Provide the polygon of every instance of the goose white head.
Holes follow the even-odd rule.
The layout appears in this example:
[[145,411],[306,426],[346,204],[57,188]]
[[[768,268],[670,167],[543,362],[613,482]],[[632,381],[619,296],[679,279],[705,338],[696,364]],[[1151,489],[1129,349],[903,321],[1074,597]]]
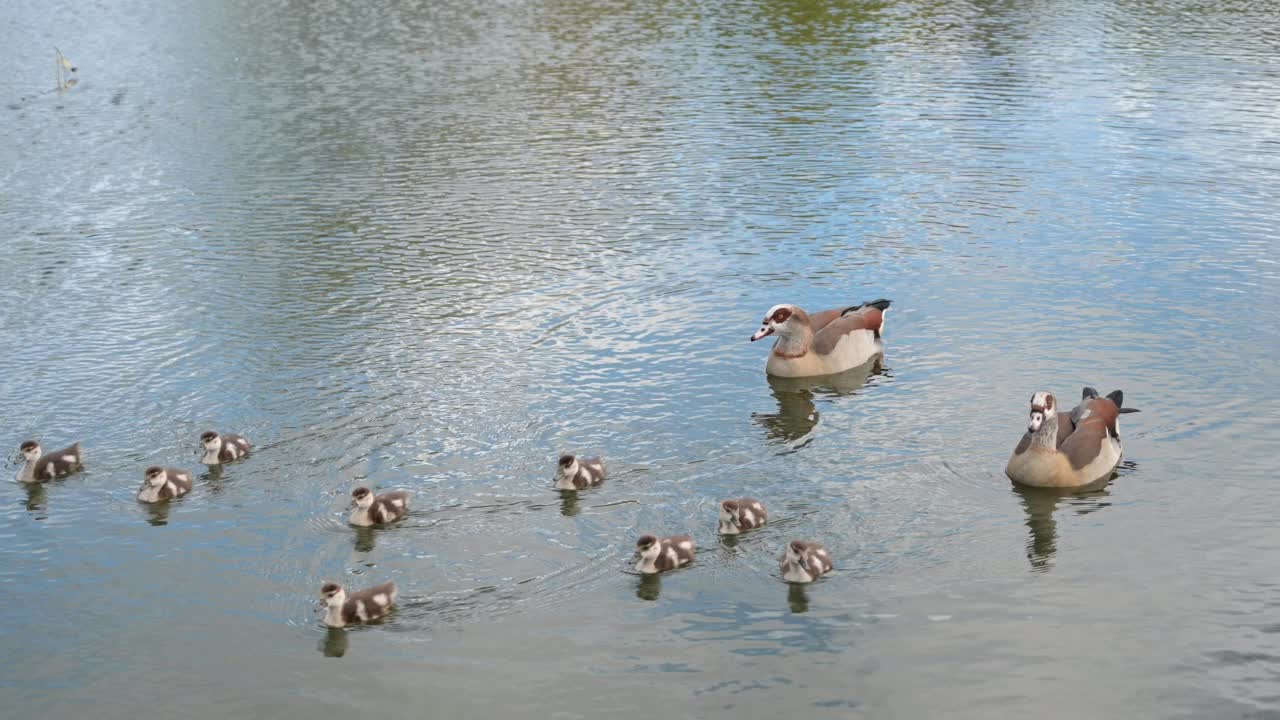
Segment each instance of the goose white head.
[[369,488],[361,486],[352,491],[352,502],[354,506],[362,510],[368,510],[373,504],[375,497],[373,493]]
[[1032,397],[1030,403],[1030,417],[1028,427],[1028,431],[1033,434],[1040,430],[1046,419],[1056,413],[1056,398],[1049,392],[1037,392]]
[[157,489],[163,486],[167,480],[167,474],[164,468],[159,466],[150,466],[144,472],[144,484],[148,487]]
[[215,431],[207,431],[202,434],[200,439],[202,446],[206,453],[211,453],[215,454],[219,452],[222,446],[222,440],[219,434]]
[[29,463],[38,460],[42,454],[42,449],[38,442],[34,440],[29,440],[20,444],[19,452],[23,459]]
[[636,559],[646,566],[652,566],[657,559],[663,549],[656,536],[646,534],[642,536],[637,540],[636,551]]
[[803,310],[793,305],[782,304],[772,307],[766,315],[759,330],[751,338],[752,342],[759,340],[774,334],[782,336],[788,336],[798,333],[802,327],[807,326],[807,317]]

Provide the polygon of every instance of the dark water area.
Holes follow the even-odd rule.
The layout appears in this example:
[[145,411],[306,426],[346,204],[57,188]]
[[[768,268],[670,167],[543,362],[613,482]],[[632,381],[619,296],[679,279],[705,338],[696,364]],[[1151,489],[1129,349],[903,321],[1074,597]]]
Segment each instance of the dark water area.
[[[1277,202],[1280,195],[1280,9],[1266,3],[338,2],[16,3],[0,21],[0,333],[0,445],[85,443],[86,471],[40,487],[0,482],[0,697],[15,717],[315,717],[317,713],[545,718],[648,717],[1280,718],[1280,539]],[[1125,390],[1124,464],[1105,488],[1072,494],[1017,490],[1002,474],[1037,389],[1075,398],[1082,385]],[[764,347],[746,341],[772,304],[833,307],[890,297],[884,364],[816,382],[767,380]],[[327,579],[358,587],[391,578],[401,586],[400,610],[383,625],[331,632],[319,624],[318,587]],[[701,549],[693,567],[655,579],[625,572],[635,536],[690,531]],[[394,528],[358,531],[344,524],[347,495],[356,484],[412,490],[415,512]],[[823,540],[838,572],[804,589],[780,582],[775,559],[790,537]],[[565,449],[605,455],[613,474],[600,489],[565,495],[550,489],[556,455]],[[164,508],[141,507],[133,497],[150,463],[197,469],[194,492]],[[766,502],[775,522],[735,541],[715,536],[716,501],[745,494]],[[208,471],[195,463],[200,431],[244,433],[257,444],[248,460]],[[54,45],[77,63],[77,87],[55,92]]]

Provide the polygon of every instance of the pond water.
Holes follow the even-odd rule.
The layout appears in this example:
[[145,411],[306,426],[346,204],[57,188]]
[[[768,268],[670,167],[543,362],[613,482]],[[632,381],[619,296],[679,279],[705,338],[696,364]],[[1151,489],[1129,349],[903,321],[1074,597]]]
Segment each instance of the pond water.
[[[5,254],[0,286],[0,422],[4,444],[84,442],[86,471],[40,487],[0,482],[0,699],[19,717],[314,717],[319,713],[545,718],[648,717],[1280,717],[1280,483],[1276,483],[1280,155],[1280,10],[1259,3],[513,2],[292,1],[49,3],[15,0],[0,27],[0,230]],[[1126,392],[1125,462],[1106,488],[1072,495],[1017,490],[1001,474],[1036,389],[1075,398],[1083,385]],[[767,381],[764,343],[747,343],[767,307],[784,301],[819,309],[890,297],[884,364],[815,383]],[[196,467],[197,435],[210,427],[249,436],[257,446],[248,460],[199,474],[190,497],[150,510],[133,500],[146,465]],[[332,633],[319,625],[318,588],[327,578],[358,586],[396,579],[401,609],[384,625]],[[635,536],[691,531],[701,547],[694,567],[653,580],[625,572]],[[357,483],[414,492],[413,516],[392,529],[358,532],[344,524],[347,495]],[[839,570],[803,590],[780,582],[775,558],[789,537],[823,540]],[[573,496],[550,489],[556,455],[564,449],[605,455],[613,473],[603,487]],[[716,500],[743,495],[764,500],[776,521],[732,543],[714,536]],[[55,93],[54,45],[77,64],[75,88]]]

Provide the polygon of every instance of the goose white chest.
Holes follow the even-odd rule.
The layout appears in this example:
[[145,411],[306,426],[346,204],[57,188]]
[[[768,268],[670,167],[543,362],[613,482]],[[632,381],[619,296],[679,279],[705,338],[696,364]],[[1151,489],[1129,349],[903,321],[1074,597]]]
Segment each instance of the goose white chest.
[[829,354],[819,354],[811,350],[798,357],[787,357],[771,351],[766,364],[766,372],[777,377],[808,377],[835,374],[863,364],[876,355],[883,353],[883,342],[877,338],[875,333],[869,330],[855,330],[842,337]]

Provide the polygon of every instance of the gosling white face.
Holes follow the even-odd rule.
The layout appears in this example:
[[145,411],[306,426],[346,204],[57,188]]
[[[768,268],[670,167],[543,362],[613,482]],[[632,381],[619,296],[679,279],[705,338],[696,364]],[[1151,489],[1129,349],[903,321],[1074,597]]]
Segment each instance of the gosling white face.
[[31,440],[23,443],[20,447],[20,452],[25,461],[29,462],[33,462],[39,458],[42,454],[41,448],[38,442]]
[[371,490],[366,487],[359,487],[352,491],[353,505],[363,510],[368,510],[373,504],[375,497]]
[[557,480],[569,480],[576,476],[579,470],[579,464],[577,459],[574,455],[565,454],[560,457],[558,467]]
[[155,488],[159,488],[163,486],[167,480],[165,470],[158,466],[153,466],[146,469],[144,476],[144,482],[148,487]]
[[795,542],[788,543],[786,551],[786,559],[788,563],[798,566],[808,572],[809,569],[805,560],[805,556],[803,550],[803,546]]
[[766,315],[759,330],[751,338],[752,342],[756,341],[773,334],[788,335],[798,330],[798,324],[794,318],[796,307],[786,304],[773,306]]
[[1037,392],[1032,397],[1028,432],[1035,433],[1040,429],[1048,416],[1056,411],[1056,401],[1053,395],[1047,392]]
[[729,500],[721,502],[719,518],[722,524],[732,525],[736,527],[738,524],[738,505],[736,501]]
[[333,608],[340,608],[345,602],[346,596],[344,588],[336,583],[328,582],[321,587],[321,597],[326,606]]
[[213,431],[207,431],[201,435],[201,441],[203,449],[207,452],[212,453],[218,452],[221,448],[222,442],[219,434]]
[[636,553],[637,560],[647,565],[649,565],[656,561],[661,552],[661,545],[655,536],[649,535],[645,535],[638,538]]

